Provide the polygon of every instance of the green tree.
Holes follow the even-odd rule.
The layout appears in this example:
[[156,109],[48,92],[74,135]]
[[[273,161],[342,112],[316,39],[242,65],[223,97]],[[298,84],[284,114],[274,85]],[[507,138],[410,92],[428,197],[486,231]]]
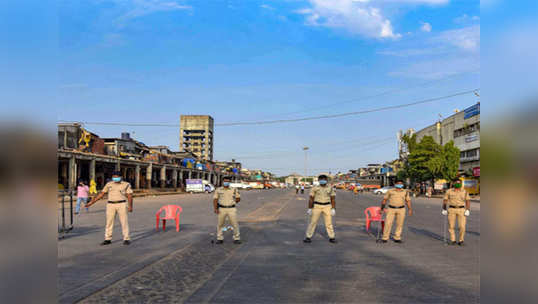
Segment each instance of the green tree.
[[450,141],[443,146],[443,156],[444,162],[443,167],[441,173],[441,177],[445,180],[450,181],[454,179],[458,176],[459,165],[460,159],[460,150],[455,146],[453,141]]
[[459,161],[459,157],[460,153],[458,148],[454,146],[453,140],[443,146],[436,143],[432,136],[424,136],[421,141],[417,143],[416,139],[416,135],[410,136],[405,135],[402,139],[407,145],[409,153],[403,172],[398,175],[408,177],[414,182],[431,181],[442,178],[448,180],[454,179],[458,175]]

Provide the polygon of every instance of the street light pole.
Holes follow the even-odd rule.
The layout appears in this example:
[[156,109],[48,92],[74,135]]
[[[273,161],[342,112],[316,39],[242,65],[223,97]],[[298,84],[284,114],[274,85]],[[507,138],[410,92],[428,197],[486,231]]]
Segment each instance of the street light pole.
[[305,151],[305,155],[304,170],[305,168],[304,174],[305,172],[304,177],[304,183],[306,186],[307,170],[307,150],[309,150],[309,147],[303,147],[304,153]]

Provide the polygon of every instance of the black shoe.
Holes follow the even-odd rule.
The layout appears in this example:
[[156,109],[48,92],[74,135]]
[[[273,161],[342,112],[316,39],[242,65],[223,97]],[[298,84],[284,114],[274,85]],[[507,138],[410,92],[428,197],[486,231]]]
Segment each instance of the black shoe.
[[111,241],[109,240],[104,240],[100,245],[104,246],[105,245],[110,245],[111,243]]
[[402,243],[402,240],[392,240],[396,243]]
[[329,242],[333,243],[337,243],[336,239],[335,238],[331,238],[330,240],[329,238]]
[[375,242],[379,243],[387,243],[387,240],[380,239]]
[[465,246],[463,241],[460,242],[456,243],[460,246]]
[[234,244],[240,244],[243,242],[240,240],[234,240]]
[[454,241],[452,241],[447,244],[451,245],[455,245],[458,244]]
[[223,244],[223,240],[218,240],[217,239],[216,244]]
[[124,240],[123,245],[130,245],[131,241],[129,240]]
[[312,242],[310,238],[309,239],[308,237],[304,239],[303,242],[306,243],[311,243]]

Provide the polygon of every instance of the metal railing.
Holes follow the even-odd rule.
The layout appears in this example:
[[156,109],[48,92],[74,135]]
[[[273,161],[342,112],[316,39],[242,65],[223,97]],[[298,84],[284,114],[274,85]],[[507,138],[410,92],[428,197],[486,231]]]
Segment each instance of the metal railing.
[[74,225],[73,224],[74,220],[73,215],[73,202],[74,190],[59,190],[58,193],[60,204],[58,218],[59,216],[58,223],[58,238],[60,239],[64,238],[66,234],[73,230]]

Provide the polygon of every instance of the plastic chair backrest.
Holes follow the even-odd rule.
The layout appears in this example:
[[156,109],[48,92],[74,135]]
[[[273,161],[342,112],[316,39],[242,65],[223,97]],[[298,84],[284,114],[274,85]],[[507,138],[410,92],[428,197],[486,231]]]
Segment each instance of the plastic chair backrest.
[[182,208],[180,206],[174,205],[168,205],[161,207],[157,213],[158,214],[160,214],[163,210],[165,213],[164,217],[161,217],[161,219],[175,219],[177,213],[181,213],[182,212]]
[[365,211],[366,219],[373,220],[380,220],[382,219],[381,208],[376,206],[371,206],[373,207],[368,207]]

